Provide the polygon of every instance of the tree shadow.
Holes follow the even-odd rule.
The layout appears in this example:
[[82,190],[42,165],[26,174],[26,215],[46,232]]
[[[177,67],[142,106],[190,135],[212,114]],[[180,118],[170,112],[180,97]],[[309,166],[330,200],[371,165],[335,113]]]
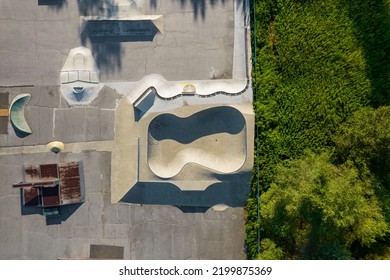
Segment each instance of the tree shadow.
[[184,212],[206,212],[209,208],[219,204],[223,204],[232,207],[242,207],[246,205],[246,199],[250,189],[249,184],[247,187],[232,183],[217,183],[213,184],[203,191],[183,191],[175,185],[171,183],[139,182],[121,199],[121,202],[140,204],[163,205],[169,205],[176,206]]
[[38,0],[38,5],[41,6],[48,6],[49,9],[54,9],[58,11],[59,10],[68,6],[67,0]]
[[110,5],[114,2],[111,0],[77,0],[77,3],[79,11],[81,16],[99,15],[103,12],[107,5]]
[[[80,33],[80,39],[83,46],[87,46],[88,40],[91,45],[91,51],[95,59],[98,68],[103,72],[110,72],[121,71],[122,65],[121,59],[123,52],[121,44],[122,41],[117,38],[111,37],[102,37],[95,40],[91,39],[88,34],[87,30],[82,30]],[[114,5],[112,0],[77,0],[78,9],[81,16],[96,16],[101,15],[110,16],[108,15],[118,8]]]
[[[183,9],[187,7],[187,5],[191,5],[192,8],[194,12],[194,20],[198,20],[200,15],[203,21],[205,19],[206,15],[207,6],[210,5],[212,6],[220,4],[225,5],[225,3],[229,0],[170,0],[176,2],[180,2],[181,8]],[[153,9],[157,9],[157,6],[158,0],[150,0],[150,7]],[[240,4],[244,2],[246,0],[235,0],[236,3],[240,5]]]
[[[228,0],[172,0],[170,1],[176,2],[180,2],[181,8],[183,9],[187,7],[187,5],[191,5],[192,8],[194,12],[194,20],[198,20],[200,15],[203,21],[204,21],[207,13],[207,6],[214,6],[220,4],[225,5]],[[150,5],[151,9],[157,9],[159,0],[150,0]],[[249,5],[249,0],[234,0],[238,8],[239,7],[245,2],[248,2],[247,4]]]
[[385,105],[390,105],[390,96],[389,92],[390,84],[390,25],[389,4],[384,0],[358,0],[354,1],[344,0],[340,0],[341,4],[346,7],[350,17],[354,23],[356,37],[360,42],[363,49],[368,68],[368,76],[372,85],[372,93],[371,102],[374,107]]
[[[180,1],[181,8],[183,9],[187,7],[187,5],[191,5],[192,8],[194,13],[194,20],[198,20],[200,15],[203,21],[204,19],[205,21],[207,7],[210,5],[212,6],[220,4],[224,5],[228,1],[226,0],[170,0],[173,1]],[[152,8],[157,6],[156,0],[150,0],[150,4]],[[237,0],[240,1],[244,1],[242,0]]]
[[152,9],[156,9],[157,7],[157,1],[159,0],[150,0],[150,6]]
[[[111,73],[122,70],[122,62],[123,48],[122,44],[128,42],[153,41],[154,35],[151,28],[147,28],[150,32],[144,35],[130,36],[90,36],[88,33],[88,26],[85,31],[80,32],[80,39],[83,46],[91,45],[91,50],[98,67],[102,72]],[[118,11],[118,7],[113,0],[77,0],[78,9],[81,16],[104,16],[108,17]],[[184,10],[189,4],[193,11],[194,20],[198,20],[200,18],[205,19],[207,8],[219,5],[226,5],[229,0],[171,0],[179,3]],[[158,8],[158,0],[150,0],[150,6],[153,10]],[[246,1],[244,0],[233,0],[240,5]],[[45,2],[50,0],[41,0]],[[154,29],[155,33],[158,31]]]
[[92,54],[95,60],[97,66],[101,72],[111,72],[121,71],[122,67],[122,58],[123,50],[120,42],[116,42],[106,37],[99,39],[101,40],[95,41],[90,39],[85,32],[80,33],[81,41],[83,46],[87,47],[89,41]]

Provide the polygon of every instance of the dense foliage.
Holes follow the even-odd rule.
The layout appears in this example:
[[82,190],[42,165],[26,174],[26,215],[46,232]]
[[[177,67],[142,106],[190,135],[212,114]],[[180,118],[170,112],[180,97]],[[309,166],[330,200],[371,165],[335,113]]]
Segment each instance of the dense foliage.
[[[390,258],[390,107],[379,107],[390,105],[390,0],[255,0],[252,23],[253,43],[253,83],[255,99],[254,106],[256,117],[256,151],[252,187],[247,207],[247,250],[249,258],[279,259],[284,258],[307,259]],[[260,220],[256,211],[260,203]]]

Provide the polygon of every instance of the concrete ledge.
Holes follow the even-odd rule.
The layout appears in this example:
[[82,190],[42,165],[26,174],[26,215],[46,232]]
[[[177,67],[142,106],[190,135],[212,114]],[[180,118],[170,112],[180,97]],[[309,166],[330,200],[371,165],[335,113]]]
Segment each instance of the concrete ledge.
[[152,41],[157,33],[163,33],[163,15],[137,15],[130,17],[114,17],[88,16],[80,18],[80,27],[81,33],[92,41],[105,40],[109,37],[115,41]]

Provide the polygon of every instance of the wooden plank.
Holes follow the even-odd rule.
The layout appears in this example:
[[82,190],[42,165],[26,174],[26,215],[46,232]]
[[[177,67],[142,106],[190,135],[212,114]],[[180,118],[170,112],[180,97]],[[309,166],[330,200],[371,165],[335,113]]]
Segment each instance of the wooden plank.
[[77,162],[73,162],[66,164],[59,164],[59,168],[60,188],[61,204],[65,204],[80,203],[81,201],[81,188],[80,184],[79,163]]
[[8,117],[9,115],[9,110],[7,109],[0,109],[0,117]]
[[38,187],[54,187],[58,185],[59,184],[59,180],[55,179],[57,180],[39,181],[29,182],[23,183],[25,182],[16,183],[12,185],[15,188],[21,188]]
[[55,179],[59,177],[58,170],[58,165],[56,164],[44,164],[40,165],[40,175],[42,179],[42,181],[45,181],[47,179]]

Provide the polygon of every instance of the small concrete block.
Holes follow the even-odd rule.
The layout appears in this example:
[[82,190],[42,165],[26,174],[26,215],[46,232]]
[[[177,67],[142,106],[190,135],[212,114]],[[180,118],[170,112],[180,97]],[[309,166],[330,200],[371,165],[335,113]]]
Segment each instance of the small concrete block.
[[32,87],[27,87],[23,88],[23,92],[30,93],[31,95],[31,99],[28,104],[30,106],[34,106],[52,108],[58,108],[59,104],[60,93],[59,92],[58,87],[54,86],[44,86],[46,87],[39,86],[36,86]]
[[98,193],[94,194],[88,194],[87,197],[87,201],[85,202],[88,206],[88,208],[89,224],[92,226],[96,226],[100,224],[101,224],[102,215],[103,211],[103,201],[102,194]]
[[172,259],[172,250],[171,229],[169,225],[160,224],[156,223],[144,223],[137,227],[130,230],[130,250],[131,258],[140,260],[145,259]]
[[94,239],[94,240],[98,239],[102,239],[103,237],[103,233],[102,224],[98,224],[100,225],[94,226],[89,227],[89,239]]
[[72,229],[72,238],[88,239],[89,235],[89,227],[87,226],[74,226]]
[[60,226],[59,224],[52,224],[54,225],[49,225],[45,226],[47,227],[47,233],[50,237],[54,239],[58,238]]
[[99,141],[100,139],[101,133],[100,128],[101,128],[100,124],[101,118],[100,113],[100,109],[96,108],[86,108],[85,111],[86,124],[85,125],[85,133],[86,141]]
[[90,245],[88,240],[80,239],[69,239],[66,245],[66,253],[64,257],[65,258],[77,258],[75,259],[84,258],[89,258],[89,249]]
[[75,212],[71,214],[67,221],[71,222],[73,225],[78,226],[89,226],[89,212],[88,205],[87,203],[83,203]]
[[219,241],[215,241],[201,240],[198,244],[197,250],[197,254],[196,258],[199,259],[216,260],[220,260],[225,259],[227,258],[223,255],[223,251],[224,243]]
[[83,157],[83,166],[84,174],[85,186],[85,190],[87,194],[92,193],[101,192],[101,182],[100,167],[99,154],[95,152],[91,152],[87,151],[89,152],[84,152],[82,153]]
[[27,215],[29,216],[25,216],[23,220],[23,226],[25,231],[27,232],[36,233],[47,234],[48,232],[48,228],[49,228],[46,224],[46,218],[40,215],[33,215],[35,216]]
[[45,234],[29,232],[25,232],[26,238],[26,247],[25,258],[38,260],[41,259],[53,259],[55,256],[55,244],[53,239],[49,235]]
[[[19,192],[18,189],[13,189],[12,186],[13,183],[21,182],[23,178],[22,175],[22,163],[20,155],[12,155],[10,156],[4,156],[0,157],[0,170],[2,170],[2,184],[0,188],[0,197],[8,195],[15,195],[19,196]],[[20,209],[19,212],[20,214]]]
[[193,258],[194,253],[193,250],[193,246],[195,246],[194,241],[194,232],[191,226],[173,226],[172,233],[172,255],[173,259],[184,260]]
[[55,119],[55,138],[60,141],[65,143],[74,142],[80,142],[85,141],[85,109],[81,108],[71,108],[69,109],[56,110]]
[[69,221],[65,221],[58,225],[58,228],[59,226],[57,238],[71,238],[73,233],[72,234],[73,225]]
[[105,200],[104,207],[104,212],[102,218],[103,223],[112,224],[129,224],[129,206],[127,205],[119,205],[111,204],[110,201],[110,194],[106,194],[104,200]]
[[130,220],[132,224],[137,224],[150,221],[153,221],[153,206],[149,205],[132,205],[132,210],[130,210]]
[[104,224],[103,227],[103,238],[108,239],[128,239],[129,237],[129,232],[130,228],[128,224]]
[[100,91],[98,97],[90,104],[93,106],[104,109],[115,109],[116,107],[117,101],[120,97],[113,89],[107,86],[104,86]]
[[224,241],[224,235],[223,226],[224,222],[225,221],[222,220],[218,221],[203,221],[201,224],[200,229],[197,233],[197,237],[202,240],[215,241]]
[[100,134],[101,132],[100,139],[103,140],[113,140],[115,136],[115,131],[114,133],[115,125],[115,111],[113,110],[101,110],[100,115],[101,120],[100,121],[101,128],[100,129]]
[[8,219],[12,219],[16,220],[20,219],[21,213],[20,195],[8,195],[8,196],[0,197],[0,209],[1,217],[4,217]]
[[[0,147],[5,147],[9,146],[9,139],[8,134],[0,134]],[[8,132],[11,128],[12,129],[8,123]]]
[[39,125],[39,132],[38,130],[39,135],[39,139],[38,144],[46,144],[54,140],[55,140],[53,136],[53,119],[54,109],[43,107],[39,107],[38,117]]
[[[44,47],[49,50],[61,50],[65,46],[69,45],[69,44],[77,35],[74,31],[74,21],[70,21],[68,18],[66,21],[55,19],[57,20],[43,20],[35,21],[36,37],[37,45]],[[49,61],[45,64],[53,65],[57,65],[52,62],[48,59],[57,59],[58,56],[53,56],[47,55],[47,57],[43,56],[40,59]],[[62,66],[59,62],[57,72],[57,77]],[[53,32],[53,30],[58,30],[57,32]],[[61,32],[58,31],[61,30]]]
[[26,20],[21,21],[11,20],[5,20],[0,26],[0,34],[17,34],[17,36],[8,37],[7,35],[0,43],[0,49],[6,53],[7,51],[18,52],[23,52],[27,53],[29,52],[33,52],[35,48],[35,44],[30,43],[34,42],[34,38],[35,34],[34,29],[34,23]]
[[68,239],[54,239],[55,255],[55,259],[64,259],[66,258],[67,250]]
[[0,219],[0,259],[5,260],[22,259],[23,249],[23,234],[22,225],[20,219],[14,220],[16,219],[2,218],[6,216],[2,216]]
[[104,152],[106,153],[101,153],[100,162],[101,181],[102,191],[103,193],[107,193],[111,192],[111,152]]

